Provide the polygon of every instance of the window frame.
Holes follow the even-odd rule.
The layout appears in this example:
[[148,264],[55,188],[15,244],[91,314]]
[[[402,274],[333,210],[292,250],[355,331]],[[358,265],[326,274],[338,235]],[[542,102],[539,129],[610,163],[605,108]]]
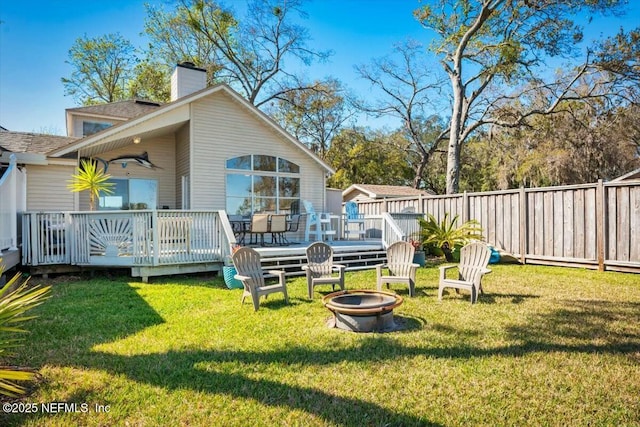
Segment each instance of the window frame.
[[[289,206],[292,202],[301,200],[300,191],[300,181],[301,177],[299,165],[283,157],[260,154],[246,154],[225,159],[225,209],[229,210],[231,205],[229,202],[234,199],[240,201],[239,208],[234,210],[231,214],[253,214],[254,212],[265,211],[281,213],[287,210],[282,205],[282,201],[289,201]],[[249,178],[251,187],[248,194],[234,194],[230,191],[229,180],[230,175],[241,175]],[[272,178],[274,187],[274,195],[256,194],[255,187],[257,177]],[[297,196],[281,195],[281,179],[288,179],[297,180]],[[249,212],[239,210],[241,206],[246,204],[247,198],[251,199]],[[274,170],[266,170],[264,165],[269,163],[269,158],[273,159]],[[250,157],[249,167],[238,159]],[[298,172],[281,171],[281,169],[296,170]],[[235,165],[245,166],[245,168],[234,168]]]

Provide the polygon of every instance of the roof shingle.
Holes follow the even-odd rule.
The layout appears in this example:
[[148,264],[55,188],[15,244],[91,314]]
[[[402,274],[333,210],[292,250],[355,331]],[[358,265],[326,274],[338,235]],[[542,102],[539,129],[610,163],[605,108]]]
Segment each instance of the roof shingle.
[[52,151],[65,146],[79,139],[78,138],[41,134],[29,133],[6,131],[0,132],[0,151],[7,151],[15,153],[28,153],[47,154]]
[[90,106],[66,109],[67,112],[92,115],[99,115],[111,117],[115,117],[125,119],[130,119],[155,110],[159,108],[160,104],[148,101],[138,100],[130,100],[126,101],[121,101],[105,104],[94,105]]

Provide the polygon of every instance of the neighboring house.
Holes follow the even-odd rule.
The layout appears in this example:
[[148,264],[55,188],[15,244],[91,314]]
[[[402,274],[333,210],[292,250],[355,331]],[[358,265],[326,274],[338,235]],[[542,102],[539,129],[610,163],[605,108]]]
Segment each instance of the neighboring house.
[[353,184],[342,192],[343,198],[343,202],[352,201],[367,201],[385,199],[425,196],[427,197],[435,194],[428,190],[415,189],[411,187],[404,186],[357,184]]
[[189,64],[179,64],[172,77],[172,102],[163,105],[137,100],[70,109],[66,111],[68,137],[0,132],[0,149],[22,154],[17,163],[27,170],[27,210],[52,210],[67,211],[88,209],[88,194],[71,193],[66,186],[80,158],[93,158],[111,175],[116,184],[114,194],[100,198],[99,209],[175,209],[226,210],[228,214],[247,214],[257,211],[288,212],[292,203],[306,198],[321,210],[326,204],[325,185],[326,177],[334,170],[267,116],[227,86],[222,84],[206,88],[206,72]]
[[640,168],[638,168],[628,173],[614,179],[609,182],[619,182],[636,181],[640,181]]

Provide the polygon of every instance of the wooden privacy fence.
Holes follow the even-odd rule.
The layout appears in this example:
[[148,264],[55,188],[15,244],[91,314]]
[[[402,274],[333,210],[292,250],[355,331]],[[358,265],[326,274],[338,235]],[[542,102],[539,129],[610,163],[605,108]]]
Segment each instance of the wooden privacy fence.
[[378,215],[385,212],[417,212],[434,215],[440,221],[446,212],[452,217],[459,214],[459,224],[473,218],[482,225],[487,242],[516,256],[524,263],[575,266],[640,273],[640,182],[619,182],[605,183],[601,182],[591,184],[510,190],[412,198],[380,200],[359,202],[359,212],[369,215]]

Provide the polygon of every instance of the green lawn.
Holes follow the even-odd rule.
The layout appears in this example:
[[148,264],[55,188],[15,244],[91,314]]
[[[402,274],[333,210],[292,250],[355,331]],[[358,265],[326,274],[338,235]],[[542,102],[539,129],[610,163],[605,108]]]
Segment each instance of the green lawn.
[[[52,298],[35,310],[39,317],[29,323],[28,345],[18,351],[15,363],[39,368],[43,377],[31,395],[20,401],[38,409],[37,414],[0,414],[0,425],[51,426],[216,426],[274,425],[322,426],[501,425],[605,426],[640,425],[640,275],[546,267],[497,265],[484,280],[485,293],[473,307],[466,298],[451,292],[442,303],[437,303],[437,267],[419,269],[416,298],[408,299],[406,286],[393,286],[406,300],[395,312],[405,330],[383,334],[358,334],[327,328],[329,313],[322,305],[317,291],[315,301],[306,300],[306,285],[302,277],[288,279],[291,304],[284,305],[280,294],[272,295],[256,313],[249,302],[239,303],[241,290],[227,290],[219,277],[167,277],[146,285],[124,277],[56,280]],[[347,274],[347,288],[374,288],[375,270]],[[50,402],[78,403],[78,412],[42,413]],[[96,405],[108,406],[109,411],[96,411]],[[330,286],[316,289],[327,294]]]

